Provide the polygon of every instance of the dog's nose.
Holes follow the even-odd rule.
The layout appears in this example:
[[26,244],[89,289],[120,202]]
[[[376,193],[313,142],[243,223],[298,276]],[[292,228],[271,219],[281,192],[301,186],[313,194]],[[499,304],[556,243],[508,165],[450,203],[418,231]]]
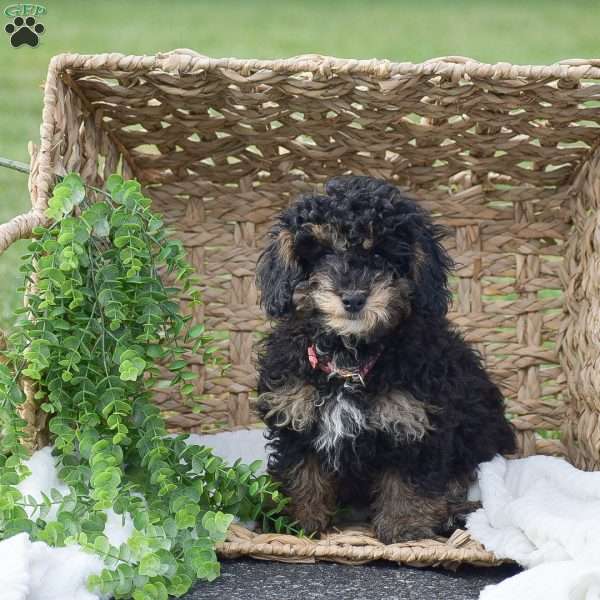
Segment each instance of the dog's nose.
[[366,294],[362,292],[347,292],[342,295],[342,302],[347,312],[354,313],[358,312],[362,309],[366,302]]

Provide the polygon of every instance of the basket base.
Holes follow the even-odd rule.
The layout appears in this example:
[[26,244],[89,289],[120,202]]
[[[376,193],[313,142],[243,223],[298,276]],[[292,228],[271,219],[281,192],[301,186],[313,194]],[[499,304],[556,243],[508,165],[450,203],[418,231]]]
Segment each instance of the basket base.
[[464,530],[456,530],[450,538],[426,539],[386,545],[375,538],[371,529],[362,525],[354,525],[337,529],[322,535],[319,539],[302,538],[287,534],[255,533],[238,524],[234,524],[230,527],[226,541],[217,545],[217,552],[223,558],[233,558],[248,556],[256,559],[295,563],[314,563],[318,561],[331,561],[336,563],[357,565],[382,560],[418,567],[440,566],[454,571],[462,564],[478,566],[497,566],[511,561],[500,559],[487,550]]

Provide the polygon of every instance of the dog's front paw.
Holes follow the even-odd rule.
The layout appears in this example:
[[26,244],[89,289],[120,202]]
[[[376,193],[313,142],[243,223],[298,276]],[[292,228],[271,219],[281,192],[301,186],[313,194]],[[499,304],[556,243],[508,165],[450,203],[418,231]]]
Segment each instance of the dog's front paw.
[[385,544],[391,544],[434,537],[435,533],[432,528],[427,526],[409,522],[408,520],[395,518],[392,516],[378,515],[373,520],[373,525],[376,537]]
[[321,517],[316,516],[300,518],[298,520],[298,524],[301,529],[308,535],[321,533],[326,531],[329,527],[331,523],[331,519],[328,516],[324,515]]

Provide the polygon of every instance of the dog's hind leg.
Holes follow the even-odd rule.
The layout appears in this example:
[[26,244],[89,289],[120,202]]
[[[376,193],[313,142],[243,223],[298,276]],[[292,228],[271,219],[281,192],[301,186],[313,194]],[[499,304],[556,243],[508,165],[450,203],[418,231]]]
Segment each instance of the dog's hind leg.
[[459,497],[466,499],[466,485],[454,482],[449,487],[447,494],[437,495],[426,495],[404,479],[394,469],[388,469],[380,476],[374,485],[372,506],[373,514],[373,525],[377,538],[386,544],[433,537],[448,529],[455,516],[455,504],[460,504]]
[[282,491],[291,498],[291,503],[288,509],[294,519],[299,521],[300,526],[308,533],[323,531],[329,526],[336,510],[337,492],[337,482],[334,475],[323,470],[315,454],[307,454],[301,462],[284,474]]

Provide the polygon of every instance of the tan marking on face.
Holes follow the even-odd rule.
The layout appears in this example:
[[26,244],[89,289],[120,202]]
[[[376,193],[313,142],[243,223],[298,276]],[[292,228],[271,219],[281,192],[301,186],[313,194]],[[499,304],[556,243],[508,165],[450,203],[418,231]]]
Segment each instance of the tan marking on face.
[[285,230],[280,231],[277,237],[278,249],[279,256],[286,267],[292,265],[295,260],[294,251],[294,242],[293,237],[290,231],[283,229]]
[[389,311],[394,295],[394,291],[389,280],[385,280],[377,283],[372,288],[367,300],[364,310],[372,313],[378,320],[387,321],[390,319]]
[[308,429],[316,420],[315,402],[318,396],[317,391],[313,386],[298,382],[294,382],[287,386],[272,392],[265,392],[259,396],[258,403],[268,406],[268,412],[266,412],[265,419],[275,418],[275,427],[290,427],[296,431],[302,431]]
[[313,290],[311,293],[312,299],[315,305],[323,314],[327,316],[327,322],[332,329],[336,329],[335,324],[343,320],[347,320],[345,317],[346,312],[340,297],[334,290],[334,286],[331,280],[328,276],[319,273],[311,277],[310,283]]
[[381,325],[392,326],[402,317],[406,315],[409,309],[407,304],[400,304],[401,297],[407,296],[406,283],[398,282],[393,286],[391,280],[383,280],[375,284],[371,290],[364,307],[355,317],[349,318],[340,297],[334,290],[333,284],[327,276],[317,275],[310,280],[318,286],[312,293],[313,302],[326,317],[326,324],[340,335],[351,335],[360,336],[367,335]]

